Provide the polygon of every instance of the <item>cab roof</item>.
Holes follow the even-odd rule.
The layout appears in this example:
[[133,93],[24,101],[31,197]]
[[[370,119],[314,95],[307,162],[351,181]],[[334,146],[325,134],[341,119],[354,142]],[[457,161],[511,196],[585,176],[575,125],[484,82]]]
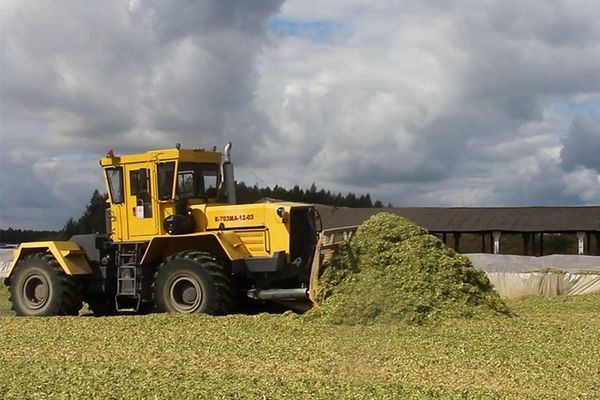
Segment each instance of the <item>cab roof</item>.
[[174,161],[214,163],[221,163],[222,154],[219,152],[200,149],[167,148],[169,149],[150,150],[144,153],[124,155],[116,155],[110,149],[107,156],[100,158],[100,166],[111,166],[135,163],[157,162]]

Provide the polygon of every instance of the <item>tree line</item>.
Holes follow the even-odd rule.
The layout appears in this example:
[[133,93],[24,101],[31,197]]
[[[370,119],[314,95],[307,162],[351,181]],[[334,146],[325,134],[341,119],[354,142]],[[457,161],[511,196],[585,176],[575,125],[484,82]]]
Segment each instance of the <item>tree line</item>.
[[[343,207],[365,208],[372,207],[384,207],[380,200],[372,201],[369,193],[364,195],[333,193],[328,190],[320,189],[314,184],[305,190],[296,185],[291,190],[277,185],[272,188],[247,185],[243,182],[236,182],[237,203],[252,203],[265,198],[288,201],[329,205]],[[43,231],[9,228],[0,230],[0,243],[19,243],[29,241],[54,240],[67,240],[75,234],[102,233],[106,232],[105,217],[107,194],[95,190],[80,217],[76,219],[72,217],[68,219],[60,231]],[[393,206],[388,203],[388,207]]]
[[[266,198],[278,200],[327,205],[342,207],[361,208],[384,208],[383,203],[378,200],[372,201],[369,193],[362,195],[357,195],[351,192],[344,195],[338,192],[337,194],[325,189],[319,189],[314,183],[307,189],[302,189],[297,185],[289,189],[276,185],[272,188],[269,187],[249,186],[242,182],[236,183],[236,190],[238,202],[243,203],[252,203]],[[387,207],[393,207],[389,203]]]

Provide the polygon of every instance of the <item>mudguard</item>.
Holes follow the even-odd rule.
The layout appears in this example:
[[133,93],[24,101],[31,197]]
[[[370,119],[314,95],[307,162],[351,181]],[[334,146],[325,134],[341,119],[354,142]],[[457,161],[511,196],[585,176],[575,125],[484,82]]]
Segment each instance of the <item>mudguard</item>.
[[162,261],[166,255],[181,251],[195,248],[207,251],[219,257],[233,261],[252,256],[250,252],[234,231],[216,231],[214,232],[205,232],[185,235],[159,236],[155,237],[150,241],[140,264]]
[[87,260],[85,252],[74,241],[48,241],[44,242],[30,242],[22,243],[14,252],[14,257],[8,268],[1,272],[0,278],[9,278],[18,262],[33,253],[48,251],[53,255],[63,270],[67,275],[80,275],[91,274],[92,270]]

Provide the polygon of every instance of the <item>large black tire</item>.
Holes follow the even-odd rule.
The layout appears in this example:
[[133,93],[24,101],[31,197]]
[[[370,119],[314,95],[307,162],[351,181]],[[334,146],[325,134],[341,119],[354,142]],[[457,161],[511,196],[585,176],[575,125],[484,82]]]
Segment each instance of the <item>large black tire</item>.
[[66,275],[53,256],[49,253],[39,252],[30,255],[18,263],[10,280],[10,299],[13,311],[20,316],[78,315],[82,305],[82,287],[77,277]]
[[154,301],[158,312],[199,313],[204,313],[214,315],[223,315],[229,313],[233,306],[233,290],[230,275],[219,261],[209,253],[193,250],[188,250],[177,253],[169,257],[158,267],[154,284]]

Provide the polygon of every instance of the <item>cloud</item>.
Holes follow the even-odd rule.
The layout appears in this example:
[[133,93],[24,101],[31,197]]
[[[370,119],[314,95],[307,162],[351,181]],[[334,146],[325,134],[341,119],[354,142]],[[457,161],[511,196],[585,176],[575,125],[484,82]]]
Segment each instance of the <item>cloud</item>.
[[103,188],[96,159],[110,147],[123,154],[174,145],[212,147],[231,139],[238,176],[252,183],[308,186],[313,182],[334,191],[370,192],[373,197],[399,205],[503,205],[598,204],[598,106],[600,99],[599,2],[590,0],[556,1],[551,8],[542,0],[526,2],[408,1],[403,2],[346,0],[286,2],[278,1],[106,1],[99,3],[68,1],[63,3],[7,1],[0,16],[4,35],[0,58],[1,81],[0,226],[59,228],[68,216],[76,216],[96,187]]
[[561,160],[563,168],[568,171],[571,171],[578,167],[590,168],[600,174],[600,115],[593,116],[590,115],[586,116],[577,116],[573,121],[570,129],[563,141],[563,146],[561,152]]
[[[575,204],[600,201],[600,197],[571,192],[568,183],[571,176],[560,168],[561,140],[572,116],[556,112],[558,106],[577,103],[589,110],[583,98],[596,98],[600,92],[600,71],[597,67],[600,52],[597,43],[600,31],[593,16],[600,12],[600,7],[595,1],[561,2],[550,9],[541,2],[516,3],[496,2],[403,2],[401,6],[387,2],[334,2],[317,12],[308,4],[286,3],[279,18],[292,27],[310,26],[311,21],[327,21],[330,26],[343,26],[342,33],[330,37],[306,38],[299,34],[273,35],[277,45],[268,49],[261,62],[259,100],[278,130],[267,142],[267,146],[280,155],[272,157],[276,163],[291,163],[303,167],[302,174],[291,174],[293,166],[273,178],[280,183],[286,180],[285,173],[307,185],[314,181],[335,190],[363,190],[394,204],[431,205]],[[506,149],[489,158],[494,147]],[[261,175],[274,174],[265,167]]]
[[[109,0],[101,3],[62,2],[59,8],[52,2],[7,2],[2,13],[3,46],[0,58],[2,142],[0,150],[0,224],[27,227],[59,228],[68,216],[78,215],[95,187],[103,188],[97,160],[110,147],[121,153],[136,152],[171,146],[177,142],[189,147],[221,145],[232,139],[237,147],[251,149],[257,147],[272,128],[254,104],[257,58],[265,45],[269,21],[281,5],[281,1],[265,1],[253,4],[245,1],[150,1],[146,2]],[[240,152],[241,162],[248,153]]]

